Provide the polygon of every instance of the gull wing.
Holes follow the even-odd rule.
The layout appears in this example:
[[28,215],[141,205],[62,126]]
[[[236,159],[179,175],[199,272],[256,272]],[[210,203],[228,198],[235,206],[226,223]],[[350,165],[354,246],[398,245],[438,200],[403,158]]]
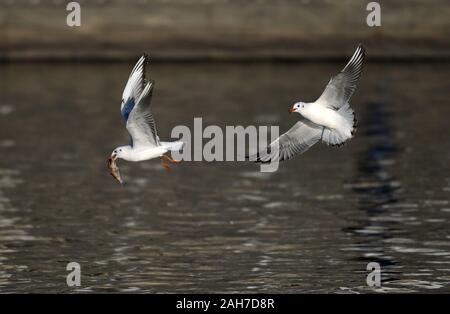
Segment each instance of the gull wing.
[[290,159],[295,155],[304,153],[321,139],[323,130],[323,127],[315,124],[305,119],[299,121],[285,133],[271,143],[267,149],[247,158],[251,161],[262,162],[271,162],[275,160],[282,161]]
[[321,96],[320,96],[316,102],[325,106],[331,109],[337,110],[349,101],[356,88],[362,72],[365,55],[365,48],[360,44],[347,64],[340,73],[332,77]]
[[129,114],[126,124],[126,127],[130,135],[133,147],[153,147],[160,146],[159,138],[157,134],[156,125],[152,114],[150,110],[150,106],[154,82],[152,81],[147,83],[133,108]]
[[124,120],[127,121],[129,116],[142,92],[144,88],[145,84],[145,66],[148,61],[148,57],[144,54],[137,62],[130,74],[129,78],[125,87],[122,95],[122,99],[120,108],[121,114]]

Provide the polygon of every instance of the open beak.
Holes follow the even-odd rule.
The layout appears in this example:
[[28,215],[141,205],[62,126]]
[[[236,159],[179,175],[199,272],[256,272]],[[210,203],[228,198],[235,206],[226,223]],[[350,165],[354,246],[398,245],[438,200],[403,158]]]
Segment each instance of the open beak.
[[113,154],[109,157],[108,158],[108,162],[110,163],[116,160],[117,159],[117,155]]
[[295,108],[293,107],[289,109],[288,108],[289,113],[291,113],[295,112]]

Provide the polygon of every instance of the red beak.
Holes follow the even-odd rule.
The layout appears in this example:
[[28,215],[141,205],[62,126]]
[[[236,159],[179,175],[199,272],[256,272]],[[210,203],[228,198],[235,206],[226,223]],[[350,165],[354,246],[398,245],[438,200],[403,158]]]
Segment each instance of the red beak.
[[288,110],[290,114],[291,113],[295,112],[296,109],[293,107]]

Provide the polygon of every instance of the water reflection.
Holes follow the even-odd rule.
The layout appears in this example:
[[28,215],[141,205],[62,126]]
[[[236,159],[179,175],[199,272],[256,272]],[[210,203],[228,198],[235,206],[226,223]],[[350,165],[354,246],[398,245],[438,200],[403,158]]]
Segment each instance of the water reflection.
[[[429,222],[444,223],[448,220],[440,218],[423,219],[417,218],[418,212],[428,200],[422,200],[418,203],[411,203],[405,200],[404,189],[395,174],[403,160],[404,148],[400,147],[398,133],[392,125],[392,104],[388,100],[368,103],[364,118],[366,123],[364,135],[368,146],[358,157],[358,165],[355,179],[349,186],[357,196],[358,209],[364,213],[355,225],[342,229],[351,234],[354,241],[352,245],[343,250],[359,252],[354,260],[363,262],[360,268],[364,270],[368,262],[378,262],[382,270],[382,287],[372,289],[362,285],[355,290],[364,291],[391,292],[414,292],[432,289],[442,289],[448,282],[448,278],[444,281],[435,280],[438,272],[424,265],[411,264],[409,258],[406,254],[419,254],[448,256],[450,252],[450,243],[445,241],[439,241],[440,248],[424,243],[419,240],[422,236],[415,230],[407,226],[418,226]],[[402,174],[402,176],[414,176],[414,173]]]
[[[112,180],[105,168],[105,160],[111,149],[128,139],[118,111],[123,82],[128,76],[130,64],[34,65],[2,65],[0,107],[0,292],[286,292],[368,292],[365,267],[368,261],[379,261],[383,269],[383,291],[449,291],[450,271],[449,195],[450,189],[450,144],[447,139],[449,110],[445,83],[448,65],[368,65],[361,87],[352,99],[361,124],[356,136],[348,145],[338,149],[317,145],[300,157],[282,164],[276,173],[260,174],[258,166],[251,163],[215,162],[184,162],[166,174],[156,162],[120,163],[127,184],[122,188]],[[297,119],[285,111],[293,99],[308,100],[317,97],[333,72],[342,65],[332,64],[157,64],[151,66],[151,75],[157,82],[153,110],[163,138],[170,138],[171,127],[181,124],[192,126],[193,117],[203,117],[208,124],[225,125],[278,124],[286,131]],[[66,287],[66,263],[77,261],[82,266],[82,287],[75,289]],[[419,110],[429,100],[434,104],[430,110]],[[380,84],[390,80],[380,92]]]
[[398,160],[398,149],[395,142],[395,131],[390,122],[389,103],[384,101],[377,102],[369,102],[363,120],[366,124],[363,133],[368,146],[358,157],[356,177],[349,187],[357,194],[358,209],[365,213],[364,218],[355,226],[344,228],[344,231],[349,232],[354,235],[356,242],[351,248],[356,249],[362,253],[354,259],[362,262],[362,270],[369,262],[376,262],[380,264],[382,271],[382,281],[383,285],[396,279],[395,273],[400,266],[394,257],[389,254],[384,242],[389,242],[395,237],[401,236],[398,232],[402,229],[398,226],[403,218],[393,219],[393,205],[399,201],[396,192],[401,186],[394,174],[394,166]]

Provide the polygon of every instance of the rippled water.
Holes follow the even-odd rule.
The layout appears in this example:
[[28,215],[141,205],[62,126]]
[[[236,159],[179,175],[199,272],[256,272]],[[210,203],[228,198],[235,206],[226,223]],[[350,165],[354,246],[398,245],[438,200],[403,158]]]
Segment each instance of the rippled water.
[[[124,82],[132,64],[1,65],[0,82],[0,292],[288,292],[364,293],[369,292],[450,292],[450,166],[448,64],[368,64],[352,103],[360,119],[356,138],[340,149],[318,145],[305,154],[281,165],[277,173],[261,174],[257,165],[243,162],[187,162],[173,166],[169,174],[163,171],[157,160],[133,164],[119,163],[127,184],[122,188],[107,173],[104,162],[114,147],[128,142],[118,109]],[[159,64],[150,68],[157,82],[153,106],[161,138],[168,139],[173,126],[181,124],[192,126],[194,117],[203,117],[204,125],[280,125],[284,131],[297,119],[286,110],[296,100],[312,101],[342,64],[305,64],[251,65],[213,64]],[[72,260],[81,264],[82,287],[74,289],[66,286],[66,264]],[[366,285],[368,262],[381,263],[382,287],[375,289]]]

